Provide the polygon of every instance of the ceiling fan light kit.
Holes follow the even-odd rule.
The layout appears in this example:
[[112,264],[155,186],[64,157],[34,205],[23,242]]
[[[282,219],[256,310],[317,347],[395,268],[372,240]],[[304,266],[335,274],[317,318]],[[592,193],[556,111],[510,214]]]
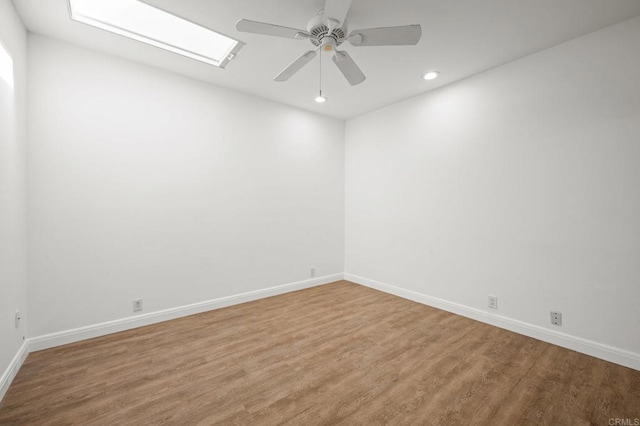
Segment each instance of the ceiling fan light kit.
[[[321,10],[308,22],[306,31],[262,22],[243,19],[239,20],[236,25],[237,30],[243,32],[302,40],[308,40],[314,47],[297,58],[275,77],[274,81],[285,82],[317,56],[317,51],[333,52],[332,61],[351,85],[356,85],[361,83],[367,78],[347,51],[337,49],[345,42],[349,42],[354,47],[367,46],[387,46],[416,45],[420,40],[422,31],[420,25],[412,25],[355,30],[349,33],[346,17],[351,5],[351,0],[326,0],[325,8]],[[322,103],[327,99],[320,94],[315,100]]]

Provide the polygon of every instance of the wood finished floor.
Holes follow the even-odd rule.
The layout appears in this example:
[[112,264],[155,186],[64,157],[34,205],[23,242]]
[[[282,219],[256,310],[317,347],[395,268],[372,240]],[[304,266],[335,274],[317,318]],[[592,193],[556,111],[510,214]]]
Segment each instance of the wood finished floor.
[[623,367],[374,290],[343,281],[30,354],[0,406],[0,425],[52,425],[189,424],[302,425],[331,424],[358,425],[388,424],[401,425],[528,425],[609,425],[609,419],[640,419],[640,372]]

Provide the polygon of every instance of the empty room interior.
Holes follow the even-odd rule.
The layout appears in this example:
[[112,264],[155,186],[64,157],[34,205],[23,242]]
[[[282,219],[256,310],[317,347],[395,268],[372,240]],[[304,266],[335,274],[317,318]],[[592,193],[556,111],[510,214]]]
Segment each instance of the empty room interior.
[[640,0],[236,0],[0,0],[0,425],[188,424],[293,425],[640,425]]

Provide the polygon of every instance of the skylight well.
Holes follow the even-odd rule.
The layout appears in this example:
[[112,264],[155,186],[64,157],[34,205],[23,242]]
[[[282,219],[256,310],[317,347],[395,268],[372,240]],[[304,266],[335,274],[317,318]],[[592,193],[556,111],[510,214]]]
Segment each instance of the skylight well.
[[224,68],[242,46],[241,42],[179,17],[156,8],[137,0],[68,0],[71,19],[121,35],[194,59],[213,65]]

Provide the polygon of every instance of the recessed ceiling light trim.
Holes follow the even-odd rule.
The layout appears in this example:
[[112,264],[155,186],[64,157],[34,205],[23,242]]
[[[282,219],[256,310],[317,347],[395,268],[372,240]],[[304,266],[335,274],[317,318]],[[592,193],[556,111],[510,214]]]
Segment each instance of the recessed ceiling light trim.
[[438,78],[440,73],[437,71],[429,71],[423,75],[423,79],[426,80],[433,80],[437,78]]
[[140,1],[134,0],[67,0],[69,12],[71,19],[104,30],[209,64],[224,68],[237,53],[244,43],[201,25]]

